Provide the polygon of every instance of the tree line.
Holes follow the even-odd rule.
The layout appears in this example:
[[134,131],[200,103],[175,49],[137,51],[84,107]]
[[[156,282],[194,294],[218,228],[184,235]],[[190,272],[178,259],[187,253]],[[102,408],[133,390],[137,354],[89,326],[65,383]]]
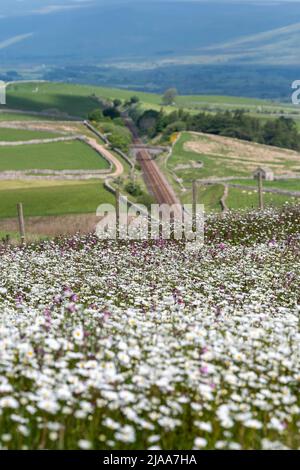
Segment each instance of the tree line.
[[300,136],[295,121],[290,118],[281,117],[264,121],[261,119],[247,114],[244,110],[228,111],[221,111],[213,114],[205,112],[201,112],[197,114],[191,114],[181,109],[167,114],[163,109],[157,111],[152,109],[142,112],[137,108],[132,108],[130,113],[141,133],[151,138],[153,138],[161,134],[163,140],[167,140],[174,132],[189,131],[201,132],[224,136],[231,137],[273,146],[296,150],[300,150]]

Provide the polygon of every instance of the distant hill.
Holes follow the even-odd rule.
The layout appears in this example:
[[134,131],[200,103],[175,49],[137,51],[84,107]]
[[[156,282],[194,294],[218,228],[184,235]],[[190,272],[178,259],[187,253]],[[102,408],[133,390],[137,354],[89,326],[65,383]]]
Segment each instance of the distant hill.
[[300,61],[298,44],[300,40],[300,2],[278,2],[224,1],[215,2],[180,0],[93,0],[89,1],[41,0],[1,0],[0,11],[0,79],[9,81],[21,78],[34,78],[47,80],[108,86],[161,93],[171,86],[175,86],[181,94],[220,94],[290,101],[290,83],[300,77]]
[[17,2],[21,9],[18,17],[16,8],[10,7],[14,15],[0,18],[0,59],[2,67],[15,64],[94,64],[124,64],[128,67],[137,66],[144,68],[170,64],[213,63],[242,61],[249,62],[262,61],[262,57],[273,63],[293,63],[298,50],[290,51],[300,38],[299,25],[295,24],[295,18],[300,18],[300,5],[296,3],[253,4],[249,3],[212,2],[162,1],[145,0],[141,2],[128,1],[96,2],[42,2],[30,0],[26,2]]
[[221,55],[224,61],[234,62],[266,64],[275,65],[292,65],[299,62],[300,58],[299,46],[300,34],[300,22],[297,23],[256,34],[256,35],[243,36],[232,41],[203,49],[203,51],[211,57],[211,62],[217,61]]

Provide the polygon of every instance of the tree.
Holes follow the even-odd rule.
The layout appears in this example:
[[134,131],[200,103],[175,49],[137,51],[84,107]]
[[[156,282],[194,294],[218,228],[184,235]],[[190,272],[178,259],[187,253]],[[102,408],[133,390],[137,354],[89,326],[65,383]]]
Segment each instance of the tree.
[[141,132],[150,135],[155,131],[156,127],[157,121],[159,114],[160,113],[155,110],[149,109],[150,110],[146,110],[143,114],[138,120],[137,124]]
[[103,119],[103,115],[101,110],[99,109],[95,109],[88,114],[88,118],[90,121],[99,122]]
[[140,100],[138,96],[132,96],[130,99],[130,104],[135,104],[139,103]]
[[112,107],[110,108],[108,108],[103,111],[103,115],[112,119],[115,119],[120,117],[120,113],[116,108]]
[[113,103],[115,108],[117,108],[121,106],[122,105],[122,101],[119,99],[114,99]]
[[175,88],[171,88],[167,90],[166,91],[163,96],[163,104],[167,105],[171,105],[174,104],[175,99],[178,94],[177,89]]

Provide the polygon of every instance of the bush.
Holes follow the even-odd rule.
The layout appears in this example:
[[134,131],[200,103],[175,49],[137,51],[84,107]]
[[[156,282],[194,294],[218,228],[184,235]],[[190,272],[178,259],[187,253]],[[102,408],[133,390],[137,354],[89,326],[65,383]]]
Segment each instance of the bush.
[[104,118],[98,126],[102,133],[109,134],[108,138],[113,148],[118,148],[125,153],[129,151],[129,147],[132,142],[132,136],[130,132],[124,125],[120,126],[121,125],[116,125],[116,121],[112,121],[112,120],[108,118]]
[[116,108],[112,107],[108,108],[103,111],[103,115],[106,117],[110,117],[112,119],[120,118],[121,114],[120,113]]
[[165,130],[166,135],[170,136],[172,134],[175,132],[181,132],[187,130],[187,124],[183,121],[176,121],[173,123],[168,125]]
[[101,110],[99,109],[95,109],[88,114],[88,118],[90,121],[99,122],[103,119],[103,114]]
[[140,196],[144,193],[143,192],[141,188],[138,184],[131,182],[130,182],[125,186],[125,190],[131,195],[135,197]]

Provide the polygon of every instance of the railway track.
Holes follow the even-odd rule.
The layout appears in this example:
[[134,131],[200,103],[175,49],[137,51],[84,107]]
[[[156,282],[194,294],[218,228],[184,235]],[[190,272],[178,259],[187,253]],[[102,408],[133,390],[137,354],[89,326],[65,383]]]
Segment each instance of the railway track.
[[[137,160],[141,167],[146,184],[149,191],[153,196],[158,204],[176,205],[180,205],[180,202],[166,178],[163,174],[154,160],[146,149],[144,149],[137,153]],[[137,130],[131,119],[125,119],[127,125],[133,136],[135,145],[140,145],[143,143],[139,137]]]

